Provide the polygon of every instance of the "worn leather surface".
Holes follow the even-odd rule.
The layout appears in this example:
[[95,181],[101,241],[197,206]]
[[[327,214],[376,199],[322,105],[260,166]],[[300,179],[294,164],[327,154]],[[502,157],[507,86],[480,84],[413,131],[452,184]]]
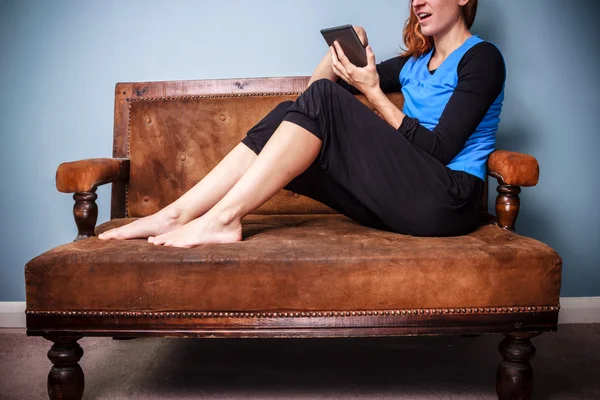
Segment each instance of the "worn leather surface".
[[[559,305],[562,260],[555,251],[539,241],[499,228],[490,214],[482,213],[479,227],[469,235],[453,237],[414,237],[365,227],[313,200],[284,190],[243,219],[243,241],[238,243],[201,245],[188,250],[151,245],[144,239],[121,241],[102,241],[94,237],[56,247],[33,259],[25,267],[27,309],[55,311],[118,310],[191,311],[383,310],[387,309],[534,306]],[[296,95],[250,95],[238,97],[147,99],[130,102],[128,125],[128,151],[131,161],[127,198],[128,216],[138,217],[151,214],[175,200],[208,173],[245,135],[248,130],[279,102],[294,99]],[[57,172],[57,188],[64,192],[93,191],[97,185],[123,176],[123,164],[110,158],[62,164]],[[537,184],[538,166],[532,156],[498,150],[489,157],[488,169],[508,184],[530,186]],[[133,219],[117,219],[96,228],[96,233],[127,223]],[[403,99],[400,93],[389,96],[401,108]],[[357,97],[368,105],[363,95]]]
[[501,179],[506,184],[518,186],[534,186],[538,183],[539,175],[539,165],[536,159],[531,155],[515,152],[503,150],[496,150],[489,155],[488,164],[488,170],[491,175]]
[[[129,218],[150,215],[174,201],[199,181],[222,160],[225,155],[239,143],[250,129],[280,102],[296,99],[297,95],[256,96],[243,97],[183,98],[135,101],[131,103],[129,130],[129,144],[131,163],[131,172],[127,201]],[[304,196],[296,196],[290,191],[282,190],[256,210],[252,214],[335,213],[331,208]],[[404,101],[400,93],[388,95],[390,99],[401,107]],[[360,95],[358,99],[372,109],[364,96]]]
[[129,161],[124,159],[104,158],[97,158],[70,162],[66,162],[59,165],[56,174],[56,186],[59,191],[65,193],[70,193],[91,191],[95,191],[98,186],[111,182],[117,179],[126,179],[128,174],[128,169]]
[[[482,307],[559,305],[562,260],[555,251],[539,241],[499,228],[488,213],[481,213],[480,226],[469,235],[453,237],[415,237],[365,227],[342,215],[247,215],[243,221],[243,241],[229,244],[205,244],[189,249],[154,246],[143,239],[123,241],[102,241],[94,237],[57,247],[33,259],[25,267],[27,310],[225,310],[281,311],[288,310],[376,310],[404,308]],[[132,219],[118,219],[97,227],[97,233],[122,225]]]

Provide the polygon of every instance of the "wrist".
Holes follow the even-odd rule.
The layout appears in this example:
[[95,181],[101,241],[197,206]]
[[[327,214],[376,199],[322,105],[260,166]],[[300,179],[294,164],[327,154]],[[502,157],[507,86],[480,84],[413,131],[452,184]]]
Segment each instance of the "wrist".
[[368,98],[366,99],[375,106],[380,105],[382,104],[384,100],[387,100],[387,98],[379,86],[376,86],[371,90],[364,95]]

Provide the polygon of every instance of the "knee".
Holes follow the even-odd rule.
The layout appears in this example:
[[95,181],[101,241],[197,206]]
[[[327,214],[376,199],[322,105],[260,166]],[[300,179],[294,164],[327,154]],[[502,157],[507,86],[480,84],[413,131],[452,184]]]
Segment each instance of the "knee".
[[321,79],[316,80],[313,82],[311,84],[306,90],[315,90],[320,92],[336,90],[339,86],[337,83],[329,79],[325,78],[321,78]]
[[288,107],[295,102],[292,100],[287,100],[282,102],[281,102],[277,104],[276,108],[278,109],[282,108],[284,109]]
[[322,78],[315,81],[307,88],[303,94],[306,93],[306,97],[315,100],[330,100],[333,98],[343,97],[349,93],[337,83],[329,79],[325,78]]
[[278,103],[272,111],[274,113],[282,116],[284,115],[286,110],[295,102],[291,100],[287,100],[282,102]]
[[298,98],[295,102],[303,109],[311,109],[315,107],[320,108],[319,105],[329,101],[334,96],[338,96],[338,90],[342,89],[338,84],[326,78],[321,78],[311,83]]
[[265,122],[267,122],[276,126],[280,124],[284,117],[288,108],[295,102],[291,100],[287,100],[279,103],[274,107],[268,115]]

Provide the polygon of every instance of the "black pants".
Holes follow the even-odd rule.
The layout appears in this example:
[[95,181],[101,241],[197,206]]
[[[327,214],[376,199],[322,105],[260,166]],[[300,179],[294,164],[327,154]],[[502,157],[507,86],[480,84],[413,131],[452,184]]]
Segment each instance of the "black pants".
[[303,127],[322,140],[322,146],[316,159],[310,167],[287,184],[284,188],[316,200],[366,226],[416,236],[450,236],[467,234],[474,229],[485,182],[478,177],[465,172],[452,170],[416,146],[342,87],[327,79],[321,79],[314,82],[294,101],[282,102],[252,128],[242,142],[258,154],[282,121],[288,121]]

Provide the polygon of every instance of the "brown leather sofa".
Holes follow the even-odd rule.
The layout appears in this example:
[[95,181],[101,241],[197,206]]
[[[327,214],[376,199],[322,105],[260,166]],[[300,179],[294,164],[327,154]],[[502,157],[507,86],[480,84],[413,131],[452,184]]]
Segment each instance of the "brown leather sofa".
[[[243,219],[243,242],[228,244],[205,244],[188,250],[151,245],[145,240],[99,241],[95,234],[155,212],[176,199],[203,177],[245,136],[245,132],[280,101],[296,98],[306,88],[308,77],[124,83],[116,84],[113,158],[86,160],[60,164],[56,176],[58,191],[75,194],[74,216],[79,232],[74,242],[58,246],[31,260],[25,267],[27,336],[42,336],[53,342],[48,355],[53,364],[47,380],[50,399],[82,399],[84,376],[78,363],[84,352],[77,342],[83,336],[133,337],[148,336],[207,337],[329,337],[505,333],[499,348],[502,357],[497,373],[496,390],[500,399],[529,399],[532,393],[533,374],[529,361],[536,351],[529,338],[557,328],[562,260],[554,250],[539,241],[515,233],[514,226],[519,208],[520,187],[537,185],[539,169],[537,161],[529,155],[497,150],[489,157],[488,174],[497,179],[496,217],[487,212],[487,181],[477,229],[468,235],[455,237],[415,237],[367,228],[315,201],[284,190]],[[96,187],[112,182],[111,220],[97,227]],[[400,93],[388,95],[399,106],[403,105]],[[372,108],[362,95],[357,98]]]

